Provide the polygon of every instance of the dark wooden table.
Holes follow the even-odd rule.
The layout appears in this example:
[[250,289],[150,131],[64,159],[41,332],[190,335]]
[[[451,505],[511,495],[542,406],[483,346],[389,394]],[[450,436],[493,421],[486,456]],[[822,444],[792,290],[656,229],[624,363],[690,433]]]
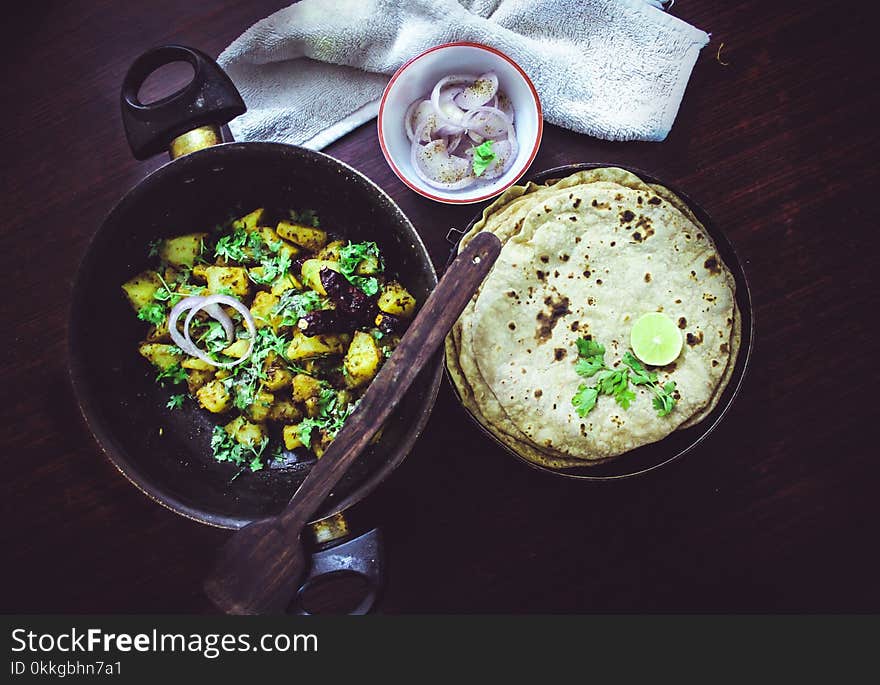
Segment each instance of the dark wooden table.
[[[867,22],[841,3],[680,0],[672,12],[714,35],[700,56],[671,136],[664,143],[606,143],[549,126],[533,170],[579,161],[618,162],[642,168],[685,189],[712,213],[745,258],[756,307],[757,343],[750,375],[733,411],[702,448],[669,467],[637,480],[603,486],[537,474],[480,437],[444,385],[427,431],[403,466],[369,501],[368,514],[386,533],[388,584],[380,609],[385,612],[503,612],[880,611],[880,456],[872,431],[877,425],[878,362],[872,275],[877,270],[878,106],[875,38],[861,34]],[[0,364],[3,506],[1,612],[194,612],[206,609],[198,589],[209,558],[228,534],[189,522],[151,502],[120,477],[93,442],[79,416],[66,373],[66,319],[72,278],[87,241],[117,199],[163,159],[137,164],[125,144],[118,111],[118,91],[125,69],[140,51],[165,41],[192,44],[215,56],[244,29],[286,2],[34,2],[15,22],[9,13],[2,48],[2,262],[5,332]],[[415,222],[439,266],[446,260],[446,229],[466,224],[475,209],[440,206],[409,192],[386,168],[371,122],[328,149],[383,186]]]

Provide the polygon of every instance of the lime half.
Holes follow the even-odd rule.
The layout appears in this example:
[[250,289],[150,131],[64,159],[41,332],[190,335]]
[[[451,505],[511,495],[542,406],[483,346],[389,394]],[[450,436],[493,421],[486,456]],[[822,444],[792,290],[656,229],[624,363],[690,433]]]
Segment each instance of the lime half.
[[635,356],[645,363],[654,366],[663,366],[675,360],[680,354],[683,342],[681,334],[675,323],[671,318],[660,312],[652,312],[642,315],[634,324],[631,332],[630,341]]

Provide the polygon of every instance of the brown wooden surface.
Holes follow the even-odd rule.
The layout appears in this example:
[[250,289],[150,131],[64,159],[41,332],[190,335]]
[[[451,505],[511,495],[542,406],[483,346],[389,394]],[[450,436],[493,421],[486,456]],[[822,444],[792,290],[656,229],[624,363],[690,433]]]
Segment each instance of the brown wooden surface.
[[[681,187],[704,205],[745,257],[756,307],[757,341],[750,377],[727,420],[699,450],[660,472],[633,481],[602,485],[567,481],[532,471],[486,441],[466,419],[445,384],[426,432],[404,465],[371,497],[362,515],[383,528],[387,545],[388,585],[380,609],[386,612],[879,611],[880,458],[875,441],[878,378],[874,291],[878,131],[875,38],[862,32],[870,24],[849,3],[678,0],[673,13],[714,34],[700,56],[672,133],[664,144],[602,142],[549,126],[533,170],[584,160],[636,165]],[[282,2],[64,2],[34,3],[17,18],[9,9],[2,49],[2,265],[6,330],[2,360],[3,560],[0,612],[194,612],[206,610],[200,583],[226,533],[186,521],[141,496],[102,456],[81,422],[66,376],[66,316],[72,277],[87,242],[117,198],[163,160],[136,163],[126,147],[119,118],[118,92],[124,71],[138,53],[156,44],[181,41],[215,55],[249,25],[286,3]],[[416,196],[392,176],[380,153],[372,122],[328,149],[384,186],[416,224],[439,266],[447,259],[446,229],[466,224],[475,209],[445,207]]]

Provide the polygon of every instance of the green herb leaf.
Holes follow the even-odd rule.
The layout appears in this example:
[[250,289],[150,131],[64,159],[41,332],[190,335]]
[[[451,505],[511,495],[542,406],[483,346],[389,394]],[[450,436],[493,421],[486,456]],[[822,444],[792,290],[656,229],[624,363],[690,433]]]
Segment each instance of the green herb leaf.
[[622,357],[623,363],[631,369],[631,382],[636,385],[643,385],[655,383],[657,379],[657,373],[647,371],[640,361],[628,350]]
[[676,403],[676,400],[673,395],[676,389],[676,385],[674,381],[669,381],[662,388],[654,386],[654,390],[655,396],[652,403],[654,408],[661,417],[668,415],[673,409]]
[[486,170],[495,160],[497,156],[492,147],[494,141],[490,140],[486,140],[482,144],[472,147],[473,155],[472,167],[474,174],[478,177],[482,175]]
[[246,465],[254,472],[263,468],[263,455],[270,440],[267,436],[258,444],[242,444],[221,426],[215,426],[212,431],[211,446],[214,459],[220,462],[231,462],[239,466]]
[[[244,262],[250,260],[250,255],[245,249],[254,245],[249,245],[249,241],[259,240],[259,244],[263,243],[261,237],[255,232],[250,234],[242,228],[236,228],[231,234],[222,236],[217,242],[215,248],[215,257],[221,257],[234,262]],[[251,238],[251,236],[256,236],[256,238]]]
[[289,215],[292,222],[300,225],[311,226],[317,228],[320,226],[320,221],[315,211],[311,209],[307,209],[301,211],[289,210]]
[[140,308],[137,315],[139,319],[157,326],[161,325],[166,320],[166,311],[164,305],[156,300],[155,302],[149,303]]
[[636,398],[636,393],[630,389],[630,384],[648,386],[654,394],[652,402],[654,408],[661,417],[668,415],[674,408],[676,401],[673,395],[675,391],[675,382],[668,382],[662,388],[657,385],[657,373],[646,369],[644,365],[629,351],[625,352],[621,360],[626,368],[616,369],[608,369],[604,363],[605,347],[594,341],[581,338],[576,341],[579,357],[575,364],[575,371],[581,376],[587,378],[596,376],[596,384],[591,387],[581,384],[571,402],[578,408],[578,415],[583,416],[594,407],[600,394],[611,395],[623,409],[628,409]]
[[183,403],[186,396],[185,394],[174,394],[176,395],[171,395],[166,405],[167,409],[176,409],[181,407]]
[[187,371],[181,367],[179,363],[176,363],[159,372],[159,373],[156,377],[156,382],[160,382],[167,378],[172,384],[177,384],[185,382],[187,379]]
[[605,352],[604,346],[590,339],[583,338],[579,338],[576,342],[579,356],[583,357],[604,356]]
[[624,409],[628,409],[632,402],[636,397],[635,393],[627,388],[618,391],[614,396],[616,402]]
[[348,279],[351,283],[363,291],[366,295],[371,296],[378,294],[380,288],[378,279],[374,277],[354,276]]
[[248,274],[249,278],[257,284],[264,285],[274,282],[279,277],[286,275],[292,263],[289,254],[285,253],[262,258],[260,264],[262,268],[262,275],[253,274],[249,270]]
[[273,313],[282,316],[282,324],[288,326],[295,326],[299,319],[312,311],[324,308],[329,304],[317,292],[310,290],[299,292],[295,290],[287,290],[281,296],[279,301],[273,309]]
[[314,430],[318,430],[324,425],[321,420],[314,418],[307,418],[298,424],[298,436],[300,440],[307,448],[311,449]]
[[590,378],[605,367],[603,358],[598,356],[595,356],[587,358],[579,358],[575,365],[575,369],[578,374],[585,378]]
[[349,242],[346,246],[342,247],[339,252],[339,265],[340,273],[351,283],[370,296],[377,294],[379,290],[379,280],[372,276],[363,276],[356,273],[358,268],[366,258],[376,262],[380,271],[384,269],[383,261],[376,242],[369,242],[353,243]]
[[160,237],[151,241],[148,245],[148,257],[152,258],[153,257],[158,256],[160,248],[163,241]]
[[599,392],[596,387],[589,387],[583,384],[578,387],[578,391],[573,397],[571,401],[579,416],[583,418],[588,413],[595,407]]

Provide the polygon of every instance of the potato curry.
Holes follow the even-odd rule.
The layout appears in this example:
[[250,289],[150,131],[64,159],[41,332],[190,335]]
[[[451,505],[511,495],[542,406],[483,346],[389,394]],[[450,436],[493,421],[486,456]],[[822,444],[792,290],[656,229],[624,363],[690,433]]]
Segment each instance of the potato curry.
[[223,425],[215,426],[211,441],[214,458],[254,472],[287,455],[321,457],[388,356],[393,352],[417,307],[413,295],[388,273],[376,242],[351,243],[324,229],[313,212],[274,212],[260,208],[209,231],[156,240],[149,248],[158,265],[131,278],[121,286],[139,319],[151,325],[137,350],[157,369],[157,382],[179,389],[166,403],[170,411],[191,400],[222,419]]

